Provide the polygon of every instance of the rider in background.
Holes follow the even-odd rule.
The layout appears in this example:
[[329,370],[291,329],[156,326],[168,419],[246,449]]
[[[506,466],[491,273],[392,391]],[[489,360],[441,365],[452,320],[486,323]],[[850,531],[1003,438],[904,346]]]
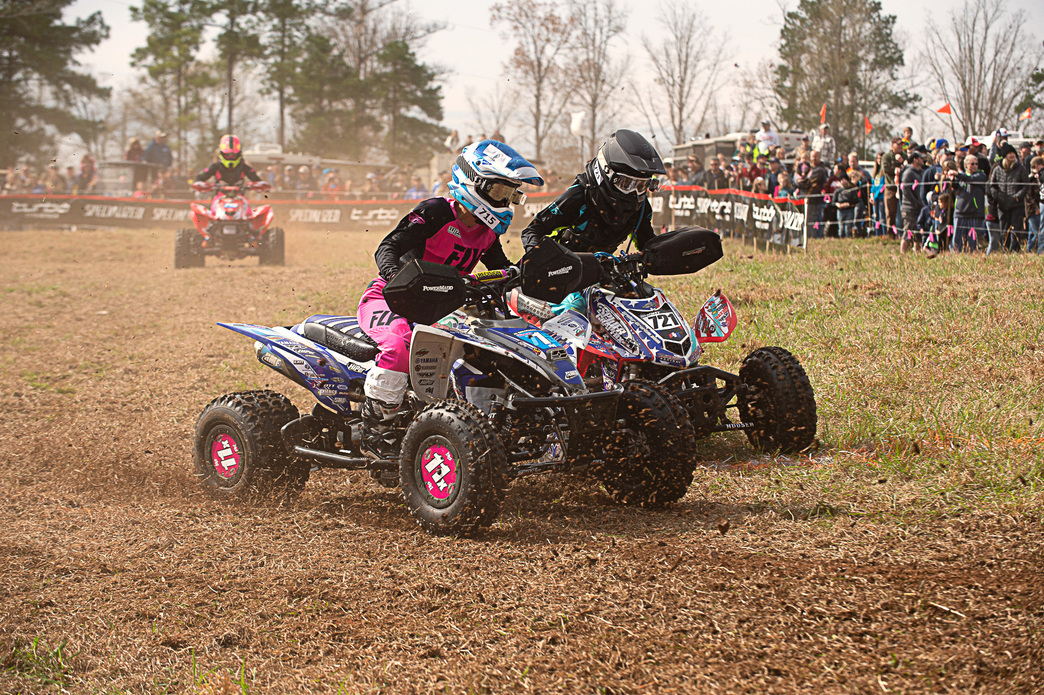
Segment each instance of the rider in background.
[[512,204],[521,204],[525,197],[517,190],[521,184],[544,185],[534,166],[509,146],[490,139],[466,146],[454,163],[447,197],[434,197],[420,202],[380,243],[375,253],[379,274],[368,286],[360,300],[357,314],[360,328],[379,345],[380,351],[364,385],[366,399],[362,410],[364,438],[373,451],[394,453],[395,447],[382,441],[397,416],[408,384],[409,350],[412,334],[410,322],[390,311],[382,290],[405,263],[418,259],[454,267],[462,274],[470,273],[480,260],[490,270],[503,269],[510,265],[498,238],[506,232],[513,216]]
[[[666,175],[665,167],[654,147],[641,135],[633,131],[621,129],[613,133],[568,189],[537,215],[522,232],[522,242],[527,252],[544,237],[551,237],[571,250],[578,252],[612,252],[630,235],[639,251],[655,236],[652,224],[652,209],[647,193],[656,190],[658,182],[654,177]],[[574,292],[555,311],[573,308],[584,311],[583,298]]]
[[218,185],[237,185],[243,181],[244,177],[256,182],[261,181],[260,177],[254,169],[243,160],[240,139],[232,134],[221,137],[217,153],[217,160],[195,177],[195,181],[202,182],[214,177]]

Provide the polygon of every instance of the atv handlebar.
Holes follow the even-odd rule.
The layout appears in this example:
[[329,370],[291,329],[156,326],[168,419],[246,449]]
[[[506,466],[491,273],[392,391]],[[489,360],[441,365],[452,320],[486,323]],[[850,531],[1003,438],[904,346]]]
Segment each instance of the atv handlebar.
[[512,289],[520,284],[521,272],[517,266],[511,266],[500,270],[490,270],[464,276],[466,304],[473,305],[484,311],[492,313],[492,309],[499,309],[505,316],[510,314],[505,295]]
[[254,181],[231,184],[206,181],[193,181],[190,186],[196,191],[201,193],[210,192],[218,188],[224,193],[231,195],[239,195],[246,189],[262,192],[265,192],[271,189],[271,185],[265,181]]

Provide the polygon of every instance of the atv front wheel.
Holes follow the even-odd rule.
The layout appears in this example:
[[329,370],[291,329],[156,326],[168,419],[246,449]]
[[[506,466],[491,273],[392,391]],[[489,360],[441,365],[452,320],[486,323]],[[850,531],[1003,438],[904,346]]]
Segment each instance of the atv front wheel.
[[471,404],[457,401],[441,401],[421,411],[407,429],[401,445],[400,474],[402,493],[411,514],[424,530],[435,535],[468,534],[492,524],[499,513],[505,487],[503,475],[506,465],[506,455],[502,444],[484,415]]
[[683,498],[692,482],[694,465],[692,459],[695,436],[685,408],[677,397],[651,382],[635,379],[623,383],[624,391],[617,406],[617,417],[623,425],[612,433],[603,459],[594,463],[591,470],[613,499],[621,503],[649,507],[660,507]]
[[780,347],[768,347],[755,350],[745,359],[738,375],[747,389],[739,398],[739,410],[742,421],[754,423],[755,428],[747,431],[748,439],[754,447],[764,451],[778,451],[789,454],[801,451],[814,443],[817,427],[817,408],[813,390],[805,371],[797,359],[788,351]]
[[284,265],[285,253],[285,237],[283,228],[271,228],[262,235],[260,243],[259,256],[259,265]]
[[237,500],[266,497],[300,491],[308,480],[311,464],[289,453],[282,440],[280,430],[287,423],[300,417],[296,407],[282,394],[266,390],[258,390],[220,396],[205,407],[197,423],[195,434],[195,472],[207,493],[218,499]]
[[175,240],[175,253],[174,268],[204,267],[205,257],[202,247],[202,239],[199,233],[193,228],[185,228],[177,230]]

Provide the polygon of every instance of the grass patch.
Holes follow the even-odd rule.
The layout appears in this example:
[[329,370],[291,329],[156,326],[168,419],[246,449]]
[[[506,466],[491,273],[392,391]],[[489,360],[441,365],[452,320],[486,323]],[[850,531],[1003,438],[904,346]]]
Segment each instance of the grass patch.
[[41,638],[37,637],[30,643],[13,646],[2,662],[5,671],[47,686],[57,686],[63,689],[72,682],[73,661],[80,653],[71,653],[66,640],[51,649]]

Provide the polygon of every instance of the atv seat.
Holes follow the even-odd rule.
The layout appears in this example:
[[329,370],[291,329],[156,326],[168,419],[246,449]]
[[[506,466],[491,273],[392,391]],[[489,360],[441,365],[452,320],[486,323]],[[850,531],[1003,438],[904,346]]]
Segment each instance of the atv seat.
[[347,317],[326,317],[316,320],[310,320],[303,323],[301,329],[303,336],[313,341],[358,361],[366,362],[375,358],[379,351],[378,345],[359,328],[356,321]]

